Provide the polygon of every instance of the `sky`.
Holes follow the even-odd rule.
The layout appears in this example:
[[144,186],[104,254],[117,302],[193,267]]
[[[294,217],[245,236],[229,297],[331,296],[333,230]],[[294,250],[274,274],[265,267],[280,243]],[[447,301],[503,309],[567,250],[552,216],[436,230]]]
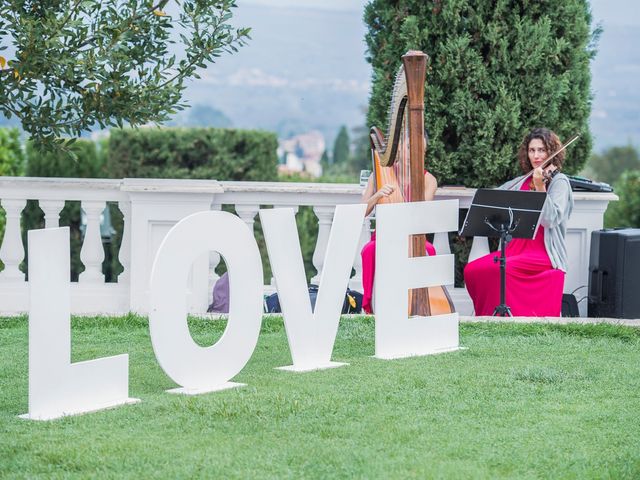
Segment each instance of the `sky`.
[[590,1],[594,23],[601,23],[604,28],[619,26],[631,26],[640,27],[640,9],[638,0],[592,0]]
[[362,10],[367,2],[366,0],[238,0],[237,2],[240,7],[244,4],[249,4],[253,5],[279,7],[297,7],[308,6],[309,8],[329,10],[348,11],[355,11]]

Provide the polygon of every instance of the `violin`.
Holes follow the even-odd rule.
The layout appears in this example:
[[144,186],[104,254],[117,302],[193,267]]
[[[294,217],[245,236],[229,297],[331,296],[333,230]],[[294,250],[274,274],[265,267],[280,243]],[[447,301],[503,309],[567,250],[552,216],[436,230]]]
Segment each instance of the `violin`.
[[548,186],[551,182],[551,181],[560,171],[559,167],[549,172],[544,171],[546,172],[543,173],[545,186],[549,187]]
[[[555,169],[548,171],[543,169],[543,182],[545,186],[545,189],[549,187],[549,185],[554,177],[559,173],[560,173],[560,168],[555,168]],[[532,186],[535,190],[535,187],[532,183]]]

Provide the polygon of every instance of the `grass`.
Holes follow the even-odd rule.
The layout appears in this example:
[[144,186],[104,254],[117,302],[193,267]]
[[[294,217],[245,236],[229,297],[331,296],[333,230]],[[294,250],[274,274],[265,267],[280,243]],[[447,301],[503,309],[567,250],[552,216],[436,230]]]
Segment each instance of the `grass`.
[[[27,411],[27,319],[0,319],[0,477],[23,478],[447,478],[638,478],[640,471],[640,330],[613,325],[461,324],[461,344],[469,348],[461,352],[391,361],[374,359],[374,322],[368,316],[342,320],[332,358],[351,363],[348,367],[302,374],[273,370],[291,362],[281,318],[266,318],[254,357],[234,380],[249,384],[244,388],[193,397],[170,395],[163,391],[176,386],[160,369],[153,355],[146,319],[132,316],[116,318],[73,319],[73,361],[129,352],[130,358],[130,395],[144,400],[138,404],[50,422],[30,422],[16,418]],[[200,344],[211,344],[222,334],[224,323],[191,319],[190,330]]]

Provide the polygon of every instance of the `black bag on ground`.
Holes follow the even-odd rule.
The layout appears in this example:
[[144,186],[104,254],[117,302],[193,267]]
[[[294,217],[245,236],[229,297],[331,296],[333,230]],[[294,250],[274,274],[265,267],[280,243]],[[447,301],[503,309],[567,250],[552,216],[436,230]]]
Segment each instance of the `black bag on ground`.
[[[363,295],[359,292],[347,288],[341,312],[342,314],[353,313],[360,313],[362,309],[362,303]],[[265,313],[281,313],[281,308],[277,293],[273,293],[265,298],[264,303],[264,307]],[[308,290],[312,309],[314,312],[318,293],[318,285],[310,285]]]
[[362,312],[362,308],[363,294],[357,291],[352,290],[347,288],[344,301],[343,306],[341,313],[344,314],[359,314]]
[[561,313],[561,317],[579,317],[580,315],[578,305],[576,298],[573,294],[563,294],[562,298]]
[[281,309],[277,293],[273,293],[273,294],[266,296],[264,300],[264,313],[281,313]]

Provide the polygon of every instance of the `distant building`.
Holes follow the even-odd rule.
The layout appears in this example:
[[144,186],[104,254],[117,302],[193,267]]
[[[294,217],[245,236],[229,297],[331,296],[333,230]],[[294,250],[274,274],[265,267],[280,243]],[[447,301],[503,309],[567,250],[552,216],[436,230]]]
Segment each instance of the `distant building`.
[[305,173],[311,177],[320,177],[322,173],[321,159],[326,147],[324,137],[321,132],[313,130],[309,132],[294,136],[288,139],[280,140],[277,152],[280,163],[279,168],[279,172],[294,173]]

